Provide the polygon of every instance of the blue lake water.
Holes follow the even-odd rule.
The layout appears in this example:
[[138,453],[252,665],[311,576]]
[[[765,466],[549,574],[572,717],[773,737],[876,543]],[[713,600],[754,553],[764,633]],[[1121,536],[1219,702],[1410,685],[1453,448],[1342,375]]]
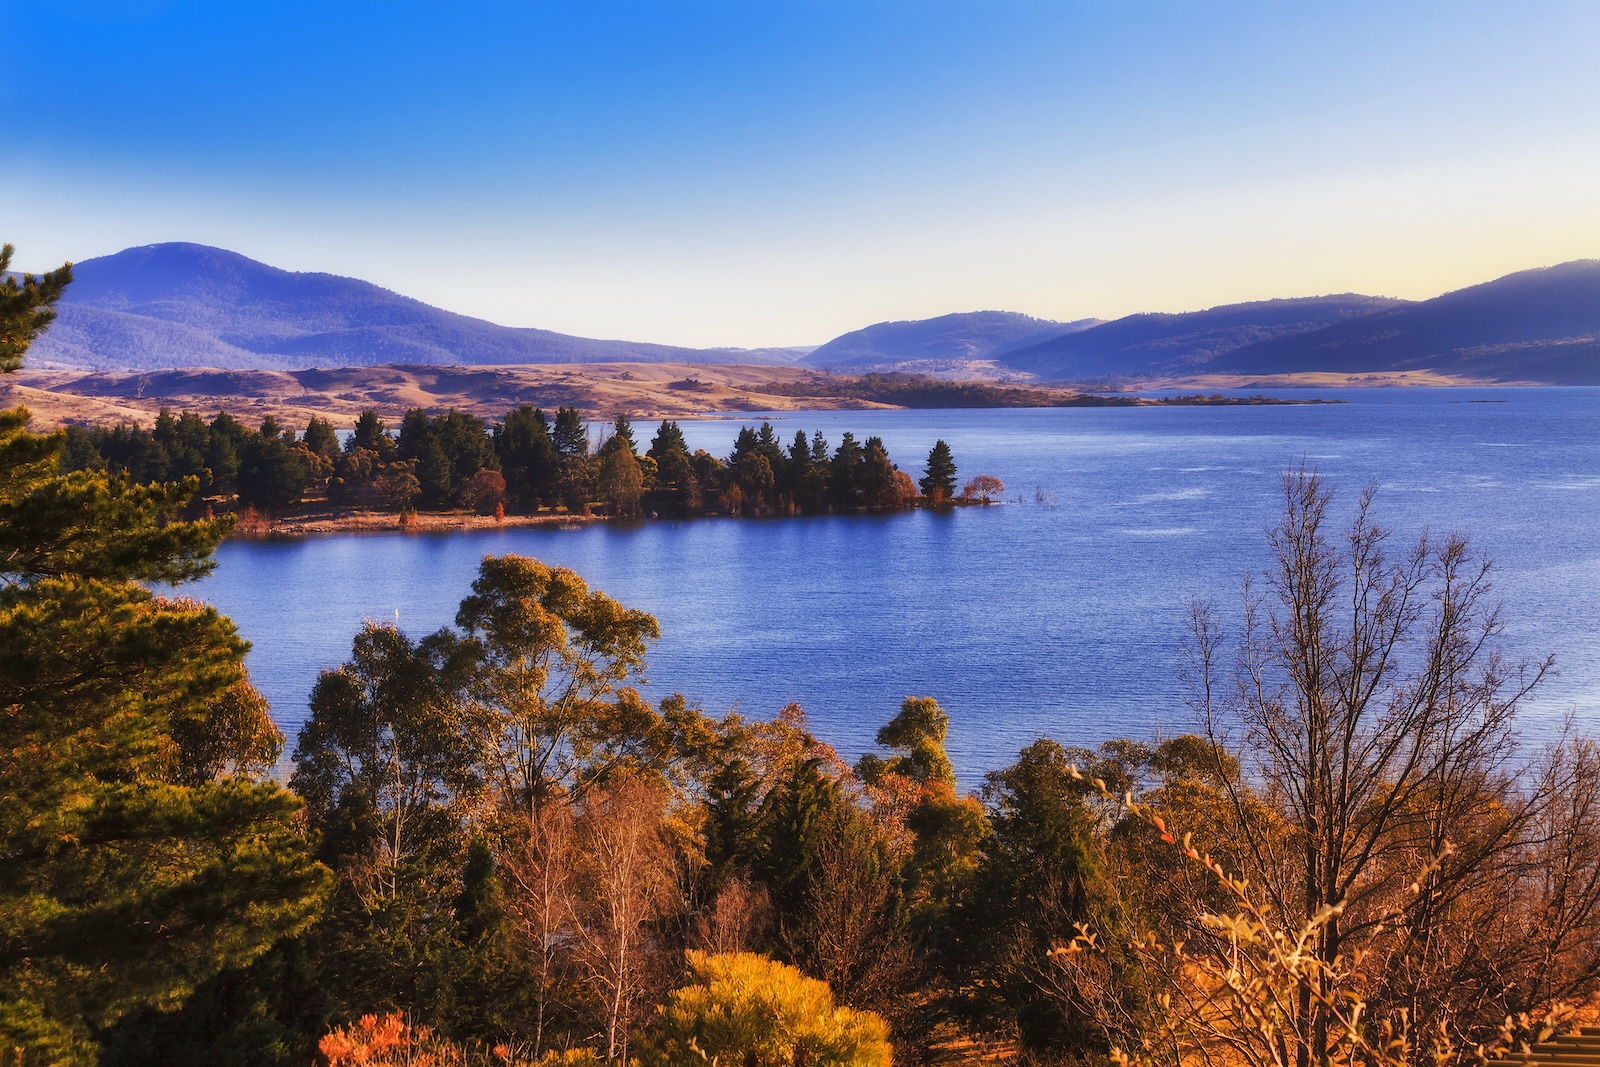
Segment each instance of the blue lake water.
[[[950,754],[969,785],[1043,734],[1073,745],[1186,730],[1190,723],[1176,669],[1189,599],[1209,599],[1235,619],[1241,579],[1267,565],[1263,532],[1279,516],[1281,472],[1304,459],[1328,479],[1341,521],[1365,484],[1378,483],[1377,517],[1407,543],[1422,531],[1462,530],[1495,562],[1508,625],[1504,648],[1514,655],[1556,654],[1559,672],[1525,708],[1522,730],[1535,743],[1569,715],[1600,733],[1600,389],[1335,390],[1348,403],[1328,406],[787,413],[773,422],[787,443],[798,429],[883,436],[893,458],[916,477],[935,438],[950,442],[963,480],[987,472],[1006,482],[1004,505],[933,512],[770,520],[718,519],[441,535],[344,535],[274,543],[228,542],[214,575],[190,590],[232,616],[254,646],[248,664],[293,745],[317,671],[340,663],[363,619],[394,620],[415,636],[449,623],[484,554],[520,553],[577,570],[592,586],[658,616],[663,634],[650,659],[648,695],[680,692],[709,712],[770,716],[790,700],[802,704],[816,733],[854,759],[907,695],[934,695],[951,714]],[[689,445],[727,454],[741,421],[682,422]]]

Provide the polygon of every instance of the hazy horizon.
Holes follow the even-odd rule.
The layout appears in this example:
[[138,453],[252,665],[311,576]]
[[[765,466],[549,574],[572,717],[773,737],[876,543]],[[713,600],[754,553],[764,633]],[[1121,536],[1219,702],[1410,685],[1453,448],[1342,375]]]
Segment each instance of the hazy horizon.
[[29,270],[171,240],[217,245],[284,269],[356,276],[437,306],[512,326],[697,347],[811,346],[871,323],[994,308],[1062,321],[1347,291],[1420,300],[1519,270],[1600,255],[1600,72],[1591,60],[1600,9],[1588,4],[1344,6],[1337,12],[1285,10],[1266,4],[758,4],[561,3],[475,6],[448,14],[420,4],[344,5],[158,2],[38,6],[3,0],[14,80],[30,92],[0,118],[0,175],[14,192],[0,233]]

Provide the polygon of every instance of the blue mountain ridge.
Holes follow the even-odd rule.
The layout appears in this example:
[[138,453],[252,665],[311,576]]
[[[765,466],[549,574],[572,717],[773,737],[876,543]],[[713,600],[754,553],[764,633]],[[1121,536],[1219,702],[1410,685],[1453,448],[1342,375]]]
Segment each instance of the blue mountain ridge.
[[279,270],[233,252],[196,244],[170,243],[139,247],[79,263],[54,325],[29,351],[34,368],[133,370],[188,368],[303,370],[308,368],[405,364],[466,366],[620,361],[798,365],[846,372],[909,370],[961,373],[964,365],[984,360],[993,368],[1048,381],[1160,378],[1214,373],[1260,375],[1321,371],[1354,374],[1424,369],[1500,381],[1600,384],[1600,260],[1582,260],[1515,274],[1419,302],[1350,294],[1238,303],[1194,312],[1055,322],[1006,311],[980,311],[870,325],[813,348],[698,349],[631,341],[590,339],[536,329],[508,327],[449,312],[354,278]]
[[74,265],[75,280],[58,306],[58,320],[30,351],[30,365],[112,370],[137,370],[194,367],[280,369],[391,364],[472,365],[627,361],[768,364],[789,364],[808,349],[697,349],[648,343],[575,337],[545,330],[508,327],[442,310],[363,281],[328,274],[287,272],[222,249],[184,243],[167,243],[134,248]]

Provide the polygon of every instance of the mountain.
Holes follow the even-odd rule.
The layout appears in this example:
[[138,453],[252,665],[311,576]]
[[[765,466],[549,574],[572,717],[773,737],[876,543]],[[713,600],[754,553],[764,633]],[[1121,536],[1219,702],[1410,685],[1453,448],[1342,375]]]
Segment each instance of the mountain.
[[1065,324],[1009,312],[982,311],[953,314],[925,320],[883,322],[836,337],[798,361],[799,365],[853,372],[880,369],[940,369],[933,365],[998,359],[1015,349],[1093,326],[1101,320],[1087,319]]
[[842,335],[817,348],[705,349],[576,337],[544,330],[508,327],[439,309],[360,280],[327,274],[286,272],[222,249],[172,242],[141,247],[78,263],[53,327],[32,346],[28,362],[33,369],[150,370],[192,368],[284,370],[398,364],[430,366],[613,362],[789,365],[857,373],[900,370],[970,378],[1024,374],[1046,380],[1183,377],[1201,374],[1258,375],[1322,372],[1352,375],[1422,369],[1489,380],[1600,385],[1600,260],[1585,260],[1519,273],[1417,303],[1352,294],[1242,303],[1182,314],[1139,314],[1111,321],[1056,322],[1000,311],[969,312],[916,321],[883,322]]
[[1280,337],[1306,333],[1332,324],[1363,317],[1394,307],[1401,302],[1376,296],[1344,295],[1273,300],[1222,306],[1190,313],[1134,315],[1009,351],[1001,361],[1008,367],[1051,380],[1182,375],[1214,372],[1219,357],[1249,345]]
[[363,281],[320,273],[295,273],[274,268],[229,251],[195,244],[171,243],[140,247],[74,264],[75,280],[57,306],[58,320],[30,351],[30,366],[136,370],[188,367],[283,369],[384,364],[475,365],[622,361],[787,364],[807,349],[695,349],[635,342],[581,338],[538,329],[512,328],[448,312]]
[[1600,260],[1581,260],[1541,269],[1524,271],[1417,303],[1402,305],[1298,335],[1269,340],[1235,350],[1216,362],[1237,373],[1277,373],[1304,370],[1356,373],[1423,369],[1499,380],[1551,382],[1574,385],[1600,385]]

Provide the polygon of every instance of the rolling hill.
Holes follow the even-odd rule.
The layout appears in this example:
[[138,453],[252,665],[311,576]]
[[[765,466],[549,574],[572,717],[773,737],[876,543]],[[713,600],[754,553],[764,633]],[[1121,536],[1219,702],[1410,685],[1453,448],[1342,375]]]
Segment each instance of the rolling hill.
[[804,366],[853,372],[872,370],[940,370],[951,364],[958,368],[971,362],[999,359],[1013,350],[1096,325],[1101,320],[1091,319],[1062,323],[1009,312],[984,311],[952,314],[924,320],[882,322],[839,336],[814,350],[798,362]]
[[31,366],[110,370],[144,370],[189,367],[280,369],[388,364],[481,365],[626,361],[767,364],[788,364],[807,349],[695,349],[635,342],[581,338],[538,329],[512,328],[445,311],[363,281],[328,274],[285,272],[229,251],[195,244],[170,243],[139,247],[75,264],[75,280],[58,306],[59,319],[30,351]]
[[1049,380],[1077,380],[1113,377],[1150,377],[1209,373],[1218,358],[1248,345],[1283,336],[1299,334],[1393,307],[1399,301],[1353,294],[1276,300],[1227,305],[1196,312],[1171,314],[1137,314],[1012,350],[1001,359],[1006,366]]
[[1356,373],[1420,369],[1507,381],[1544,381],[1573,385],[1600,385],[1600,260],[1583,260],[1514,274],[1417,303],[1401,305],[1305,333],[1268,340],[1237,349],[1216,362],[1236,373],[1278,373],[1311,370]]

